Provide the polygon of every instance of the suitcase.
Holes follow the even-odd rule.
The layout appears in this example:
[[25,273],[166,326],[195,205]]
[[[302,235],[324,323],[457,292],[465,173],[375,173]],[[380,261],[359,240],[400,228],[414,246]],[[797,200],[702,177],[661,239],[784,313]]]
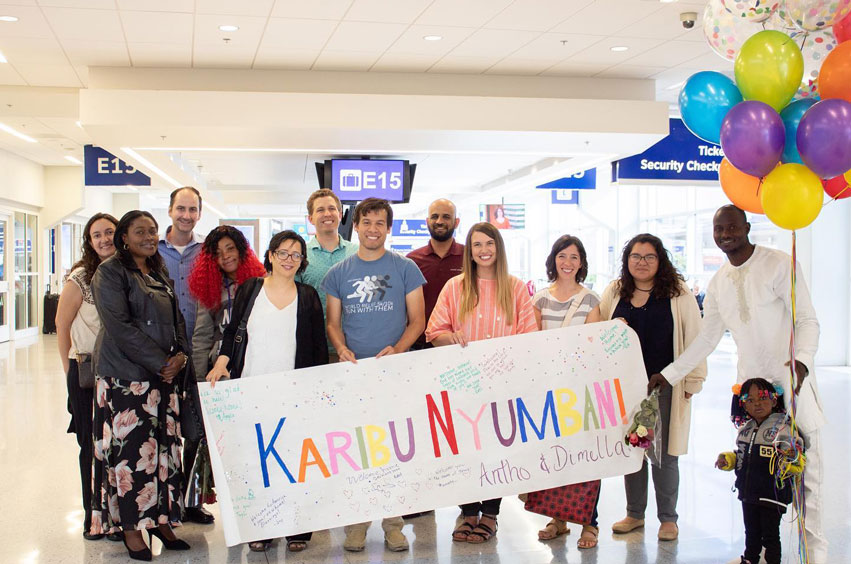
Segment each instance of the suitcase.
[[55,320],[59,298],[59,294],[46,293],[44,297],[43,310],[44,314],[43,321],[43,334],[55,334],[56,332]]

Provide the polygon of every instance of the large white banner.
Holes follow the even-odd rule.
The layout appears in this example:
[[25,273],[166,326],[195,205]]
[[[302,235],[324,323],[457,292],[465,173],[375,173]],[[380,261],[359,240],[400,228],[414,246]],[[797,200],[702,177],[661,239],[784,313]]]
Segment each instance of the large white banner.
[[202,383],[199,388],[227,545],[306,532],[634,472],[641,466],[643,450],[633,450],[623,442],[628,415],[646,394],[646,377],[637,335],[621,322],[615,321],[470,343],[467,347],[453,346],[217,383],[215,390]]

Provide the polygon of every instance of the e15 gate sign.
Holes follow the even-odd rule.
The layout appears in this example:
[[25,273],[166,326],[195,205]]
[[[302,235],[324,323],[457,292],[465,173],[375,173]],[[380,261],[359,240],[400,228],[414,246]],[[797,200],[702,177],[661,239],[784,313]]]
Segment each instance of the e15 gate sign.
[[92,145],[84,145],[84,170],[86,186],[151,186],[151,179],[131,165],[102,148]]

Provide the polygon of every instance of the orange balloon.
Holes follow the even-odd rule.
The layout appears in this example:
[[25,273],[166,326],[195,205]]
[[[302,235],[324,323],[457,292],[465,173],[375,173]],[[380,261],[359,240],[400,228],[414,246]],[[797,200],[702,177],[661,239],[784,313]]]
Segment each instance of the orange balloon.
[[752,213],[763,214],[764,212],[760,196],[761,179],[747,174],[736,169],[725,157],[720,164],[719,178],[721,186],[726,196],[736,207]]
[[822,99],[839,98],[851,102],[851,41],[847,41],[836,46],[825,59],[819,72],[819,94]]

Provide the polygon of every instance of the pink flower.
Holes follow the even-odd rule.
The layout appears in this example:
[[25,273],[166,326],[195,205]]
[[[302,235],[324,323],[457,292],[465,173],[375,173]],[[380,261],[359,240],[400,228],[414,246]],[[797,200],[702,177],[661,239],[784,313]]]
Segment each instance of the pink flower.
[[147,392],[151,385],[147,382],[132,382],[129,387],[132,393],[137,396],[143,395]]
[[127,460],[122,460],[115,468],[115,473],[116,487],[118,491],[118,496],[121,497],[132,489],[133,483],[132,471],[129,466]]
[[139,450],[140,458],[136,465],[136,471],[140,471],[144,470],[146,474],[152,474],[156,471],[157,465],[157,442],[152,438],[150,438],[143,443]]
[[180,407],[177,394],[172,392],[169,397],[169,408],[173,411],[175,415],[179,416],[180,411]]
[[155,482],[151,481],[146,483],[145,485],[136,497],[136,501],[140,514],[150,509],[156,505],[157,501],[157,490]]
[[117,495],[113,495],[109,497],[108,504],[110,516],[112,521],[116,523],[120,522],[120,514]]
[[165,482],[167,481],[169,472],[168,465],[168,458],[166,449],[163,449],[163,451],[159,456],[159,477],[160,481]]
[[107,400],[107,391],[109,387],[105,379],[98,377],[96,381],[97,385],[97,390],[96,399],[98,407],[102,408],[106,406]]
[[174,465],[177,469],[181,468],[181,452],[179,446],[177,442],[171,444],[171,456]]
[[158,413],[158,408],[161,398],[159,390],[153,388],[148,395],[146,403],[142,406],[143,410],[153,417],[157,417]]
[[130,409],[121,412],[114,416],[113,419],[112,424],[114,435],[118,440],[123,441],[139,424],[139,420],[134,411]]
[[637,446],[639,442],[639,438],[638,437],[635,433],[631,433],[629,436],[629,444],[633,446]]
[[110,485],[114,488],[117,487],[115,472],[115,469],[109,466],[108,471],[108,481]]
[[136,526],[136,530],[144,530],[154,528],[157,524],[150,518],[143,518],[138,522]]
[[177,430],[175,420],[172,416],[168,415],[167,414],[166,419],[167,436],[177,436],[176,433]]

